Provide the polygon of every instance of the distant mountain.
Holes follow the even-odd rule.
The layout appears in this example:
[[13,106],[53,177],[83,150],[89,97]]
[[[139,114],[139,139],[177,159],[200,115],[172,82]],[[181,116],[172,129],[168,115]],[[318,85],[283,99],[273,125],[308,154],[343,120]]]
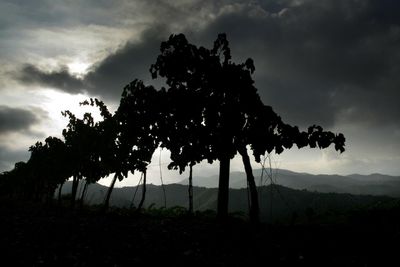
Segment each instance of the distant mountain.
[[[305,173],[298,173],[281,169],[272,169],[272,178],[275,184],[295,189],[306,189],[311,191],[324,192],[348,193],[358,195],[385,195],[395,197],[400,197],[400,177],[380,174],[363,175],[355,174],[346,176],[336,175],[316,175]],[[193,182],[195,186],[214,188],[218,187],[218,175],[206,177],[194,177]],[[232,172],[230,176],[230,187],[235,189],[246,188],[246,175],[242,172]],[[253,170],[257,185],[267,185],[272,181],[264,171],[262,181],[261,180],[261,169]],[[186,185],[189,183],[187,178],[178,183]]]
[[[259,187],[259,192],[261,215],[262,220],[270,222],[275,221],[287,221],[295,218],[303,220],[315,215],[349,211],[357,209],[365,209],[377,206],[397,204],[397,199],[388,197],[366,196],[359,196],[348,194],[311,192],[306,190],[296,190],[277,185]],[[194,204],[195,210],[215,210],[217,205],[217,188],[194,187]],[[167,207],[181,206],[188,207],[188,190],[187,186],[179,184],[170,184],[165,186]],[[241,212],[247,215],[248,207],[248,194],[246,189],[230,189],[229,204],[229,212]],[[112,206],[125,207],[130,206],[137,187],[125,187],[114,189],[110,202]],[[144,204],[145,207],[153,206],[159,208],[164,206],[164,200],[162,187],[150,184],[147,188],[146,200]],[[97,184],[89,185],[86,201],[89,204],[102,204],[108,187]],[[71,182],[67,182],[63,188],[63,194],[69,193],[71,189]],[[136,206],[140,199],[141,193],[141,189],[139,188],[134,202]]]

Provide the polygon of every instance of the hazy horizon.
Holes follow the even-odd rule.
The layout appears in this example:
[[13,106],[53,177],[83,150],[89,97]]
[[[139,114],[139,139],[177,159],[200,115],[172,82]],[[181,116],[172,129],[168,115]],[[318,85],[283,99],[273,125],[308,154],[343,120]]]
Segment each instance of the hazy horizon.
[[[283,170],[283,172],[288,171],[300,174],[315,175],[315,176],[322,175],[337,175],[347,177],[354,175],[360,175],[367,176],[375,174],[400,178],[400,175],[393,175],[382,173],[364,173],[366,174],[356,173],[341,174],[335,173],[312,173],[305,171],[298,171],[280,168],[272,168],[274,179],[277,179],[277,183],[279,184],[279,176]],[[164,163],[162,170],[162,176],[164,184],[170,184],[179,183],[188,178],[188,170],[181,174],[177,171],[167,169]],[[214,168],[208,168],[205,172],[203,166],[193,167],[193,181],[196,186],[199,178],[208,178],[219,175],[219,170],[217,166]],[[158,165],[151,165],[147,174],[147,184],[161,185],[160,173]],[[122,181],[117,181],[114,187],[136,186],[140,179],[140,173],[135,173],[134,175],[130,174],[127,178]],[[110,177],[99,180],[98,183],[107,187],[110,185],[113,175],[110,175]],[[231,167],[230,174],[239,173],[243,174],[243,179],[245,179],[245,172],[243,168],[232,169]],[[253,166],[253,172],[257,181],[261,178],[256,174],[262,169],[261,167]],[[269,166],[264,170],[269,173]],[[266,180],[266,172],[262,175]],[[195,170],[197,169],[202,171],[200,172]]]

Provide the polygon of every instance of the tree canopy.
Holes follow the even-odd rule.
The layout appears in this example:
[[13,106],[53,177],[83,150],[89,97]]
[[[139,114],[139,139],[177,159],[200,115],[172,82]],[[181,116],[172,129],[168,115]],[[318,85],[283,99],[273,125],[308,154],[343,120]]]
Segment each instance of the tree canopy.
[[[30,148],[31,157],[27,163],[18,163],[12,171],[3,173],[1,177],[0,186],[12,180],[28,191],[24,183],[30,183],[38,194],[51,196],[57,187],[63,184],[69,177],[73,177],[72,204],[75,200],[79,181],[84,178],[87,184],[96,182],[100,179],[114,173],[114,178],[105,201],[107,206],[116,179],[121,180],[136,171],[142,172],[145,179],[147,168],[157,147],[166,148],[171,152],[171,162],[168,167],[183,172],[186,167],[190,166],[190,183],[192,178],[192,166],[206,159],[209,163],[219,160],[220,166],[218,204],[218,214],[224,218],[228,212],[229,162],[238,152],[243,161],[251,194],[250,218],[254,221],[258,220],[258,198],[248,150],[251,150],[256,162],[260,162],[261,156],[272,152],[279,154],[295,145],[299,148],[308,147],[324,149],[333,144],[337,151],[344,152],[345,140],[343,134],[337,134],[323,130],[322,126],[313,125],[303,132],[298,127],[284,123],[280,116],[269,106],[263,103],[257,91],[252,76],[255,70],[254,61],[250,58],[241,63],[232,62],[231,50],[226,34],[219,34],[211,48],[198,47],[190,43],[183,34],[171,35],[171,37],[160,45],[160,52],[155,63],[149,67],[153,79],[163,78],[166,86],[159,90],[136,79],[124,87],[118,109],[113,115],[102,101],[92,98],[80,104],[99,108],[102,121],[95,122],[91,113],[85,113],[82,118],[78,118],[69,111],[61,113],[70,120],[62,134],[65,141],[52,137],[47,138],[44,143],[38,142]],[[145,180],[143,190],[145,192]]]

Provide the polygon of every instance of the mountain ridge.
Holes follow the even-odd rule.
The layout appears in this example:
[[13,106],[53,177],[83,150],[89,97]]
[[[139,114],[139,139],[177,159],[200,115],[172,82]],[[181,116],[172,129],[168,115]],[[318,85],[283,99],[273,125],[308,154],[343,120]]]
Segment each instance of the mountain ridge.
[[[370,208],[376,206],[394,205],[398,203],[399,199],[387,196],[358,195],[354,195],[347,193],[322,193],[315,191],[293,189],[283,186],[274,184],[258,188],[260,204],[260,216],[262,220],[268,222],[287,221],[294,216],[304,220],[311,214],[324,214],[334,212],[347,212],[353,210]],[[199,211],[212,210],[216,210],[217,204],[218,188],[193,187],[194,199],[194,209]],[[129,208],[133,202],[135,207],[140,200],[141,194],[141,188],[138,189],[134,200],[134,196],[137,186],[132,187],[114,188],[110,201],[111,206],[123,208]],[[180,184],[169,184],[164,186],[166,193],[166,208],[181,207],[187,208],[188,204],[188,186]],[[229,211],[242,213],[245,217],[248,211],[248,197],[247,189],[233,189],[231,188],[229,192]],[[164,208],[164,202],[163,187],[148,183],[146,197],[144,204],[144,208]],[[88,188],[86,203],[92,205],[102,205],[108,187],[98,184],[92,184]],[[70,194],[71,186],[71,182],[67,182],[63,188],[63,194]]]
[[[330,174],[318,174],[300,173],[282,169],[272,169],[272,175],[273,183],[300,190],[305,189],[313,191],[329,193],[330,192],[342,193],[376,195],[386,195],[394,197],[400,197],[400,176],[393,176],[376,173],[367,175],[355,174],[346,175]],[[209,177],[194,176],[193,181],[193,185],[198,186],[202,186],[208,188],[214,188],[218,187],[218,175],[208,176]],[[230,173],[230,187],[236,189],[247,187],[246,176],[244,172],[235,171]],[[261,181],[261,169],[254,169],[253,173],[256,179],[257,185],[266,185],[272,183],[265,172]],[[188,185],[188,179],[186,178],[177,183]],[[271,172],[268,169],[264,171]]]

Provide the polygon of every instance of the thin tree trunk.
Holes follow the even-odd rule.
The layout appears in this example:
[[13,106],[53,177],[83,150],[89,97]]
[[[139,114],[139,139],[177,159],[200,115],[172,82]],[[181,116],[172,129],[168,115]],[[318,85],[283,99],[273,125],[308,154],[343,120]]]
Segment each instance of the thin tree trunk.
[[109,188],[108,189],[104,204],[104,210],[107,210],[109,206],[109,203],[112,191],[116,182],[118,176],[116,175],[118,174],[115,174]]
[[80,199],[80,208],[84,207],[83,206],[83,204],[86,192],[89,184],[87,180],[85,180],[85,182],[82,192]]
[[162,190],[163,190],[164,204],[164,208],[168,207],[167,206],[167,202],[165,186],[164,185],[162,176],[161,157],[162,149],[160,149],[159,164],[160,177]]
[[190,163],[189,180],[189,186],[188,190],[189,196],[189,214],[193,214],[193,191],[192,174],[192,169],[193,165],[191,164]]
[[142,173],[139,181],[134,192],[134,194],[132,199],[130,208],[133,208],[135,206],[134,203],[136,196],[138,190],[141,182],[142,182],[143,177],[143,173]]
[[88,191],[88,189],[91,183],[87,183],[84,193],[82,201],[84,202],[86,199]]
[[146,190],[146,169],[143,173],[143,178],[142,193],[142,197],[140,202],[138,206],[138,211],[140,211],[143,205],[145,200]]
[[217,212],[217,216],[218,218],[223,220],[227,218],[228,214],[229,189],[229,178],[230,164],[230,160],[229,155],[223,155],[220,159],[219,181],[218,196]]
[[62,191],[62,190],[64,183],[60,184],[58,192],[58,204],[61,205]]
[[71,195],[71,206],[73,209],[75,205],[75,201],[78,187],[79,181],[78,176],[76,175],[73,176],[73,181]]
[[76,200],[80,201],[78,200],[80,200],[80,196],[81,196],[84,185],[85,180],[84,182],[82,178],[81,182],[78,182],[78,184],[76,196]]
[[258,194],[256,185],[251,165],[249,156],[248,155],[246,147],[242,147],[238,150],[242,158],[242,159],[244,166],[250,191],[250,209],[249,213],[250,221],[253,223],[258,224],[259,222],[259,205]]

